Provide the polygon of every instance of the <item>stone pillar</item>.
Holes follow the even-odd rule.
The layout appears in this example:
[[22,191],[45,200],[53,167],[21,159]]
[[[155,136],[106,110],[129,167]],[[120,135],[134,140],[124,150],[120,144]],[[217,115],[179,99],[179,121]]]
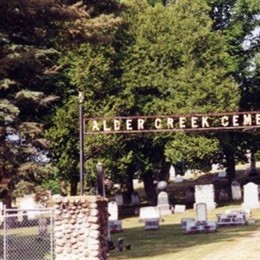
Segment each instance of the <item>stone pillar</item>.
[[55,200],[54,227],[54,234],[55,260],[80,260],[84,259],[99,260],[107,260],[108,258],[107,254],[108,222],[108,214],[107,199],[99,196],[82,196],[78,197],[69,197],[59,198]]

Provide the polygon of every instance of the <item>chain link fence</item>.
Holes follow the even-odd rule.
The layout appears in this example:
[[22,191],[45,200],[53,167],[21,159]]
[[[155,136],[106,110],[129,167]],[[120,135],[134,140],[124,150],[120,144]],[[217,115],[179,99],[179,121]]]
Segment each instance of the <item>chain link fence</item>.
[[30,209],[26,210],[12,209],[5,209],[4,208],[2,218],[0,240],[1,245],[0,256],[0,260],[54,260],[53,247],[53,211],[49,209]]

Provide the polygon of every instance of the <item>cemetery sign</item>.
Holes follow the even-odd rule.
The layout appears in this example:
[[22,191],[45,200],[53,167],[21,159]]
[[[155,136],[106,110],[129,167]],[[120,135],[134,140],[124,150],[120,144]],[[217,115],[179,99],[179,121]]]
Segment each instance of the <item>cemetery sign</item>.
[[212,113],[202,114],[198,113],[170,115],[156,116],[124,116],[106,117],[84,118],[84,126],[85,134],[99,134],[134,133],[157,132],[171,132],[182,131],[186,132],[193,131],[211,131],[222,130],[255,129],[260,128],[260,111],[251,111],[249,112],[238,112],[216,113]]

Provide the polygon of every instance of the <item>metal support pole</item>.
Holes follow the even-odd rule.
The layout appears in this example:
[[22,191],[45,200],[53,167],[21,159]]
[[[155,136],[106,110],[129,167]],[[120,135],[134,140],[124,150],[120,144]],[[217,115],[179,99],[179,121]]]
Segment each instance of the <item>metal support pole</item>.
[[84,185],[83,181],[84,173],[84,131],[83,108],[82,104],[84,99],[82,92],[80,92],[79,95],[79,130],[80,148],[80,194],[82,197],[83,193],[83,189]]

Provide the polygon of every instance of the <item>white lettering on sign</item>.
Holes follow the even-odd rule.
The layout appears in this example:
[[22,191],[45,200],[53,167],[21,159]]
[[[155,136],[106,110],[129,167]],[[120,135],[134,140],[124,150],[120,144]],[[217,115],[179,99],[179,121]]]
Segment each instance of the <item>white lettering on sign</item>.
[[167,118],[167,125],[168,129],[173,129],[174,127],[173,123],[174,125],[174,119],[172,118]]
[[161,119],[157,118],[155,120],[155,128],[157,129],[161,129],[162,128]]
[[138,119],[137,124],[138,122],[137,127],[137,129],[140,130],[144,130],[144,121],[145,123],[144,119]]
[[191,127],[193,128],[197,128],[198,126],[198,121],[197,123],[198,117],[191,117]]
[[98,122],[95,120],[93,120],[92,132],[93,131],[100,131],[99,127],[98,126]]
[[140,132],[145,131],[143,132],[174,131],[201,131],[205,130],[214,131],[214,129],[220,130],[239,129],[250,127],[260,128],[260,115],[259,111],[251,111],[249,112],[226,113],[212,114],[214,113],[206,114],[181,115],[159,116],[126,117],[104,118],[105,117],[99,118],[85,119],[86,127],[85,126],[86,133],[103,132],[107,133]]
[[229,120],[228,116],[223,116],[221,119],[221,123],[223,127],[227,127],[229,124]]
[[111,127],[108,127],[107,125],[107,121],[105,120],[103,120],[103,125],[104,131],[111,131]]
[[208,121],[208,117],[203,116],[202,119],[202,128],[206,127],[210,127]]
[[249,113],[249,115],[244,114],[246,115],[243,115],[243,124],[244,126],[249,125],[249,126],[252,125],[252,117]]
[[260,114],[256,114],[256,125],[260,125]]
[[180,117],[179,120],[180,128],[185,128],[186,127],[185,122],[186,124],[186,118],[184,117]]
[[120,121],[115,119],[114,122],[114,129],[115,131],[119,131],[120,129]]
[[233,115],[232,119],[233,125],[234,126],[239,126],[239,121],[238,123],[239,117],[239,115]]
[[133,130],[132,123],[132,119],[127,119],[126,122],[126,130]]

